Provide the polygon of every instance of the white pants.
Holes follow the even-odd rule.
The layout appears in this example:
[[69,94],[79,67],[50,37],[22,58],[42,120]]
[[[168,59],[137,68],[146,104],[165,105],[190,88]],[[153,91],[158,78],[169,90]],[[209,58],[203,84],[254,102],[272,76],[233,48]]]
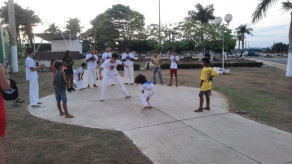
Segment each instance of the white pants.
[[124,67],[124,82],[127,83],[134,83],[134,67],[132,66],[127,67],[129,68]]
[[38,105],[39,99],[39,88],[38,79],[34,79],[36,80],[29,80],[29,93],[30,105]]
[[[114,85],[115,83],[113,79],[111,78],[107,81],[110,81],[110,84]],[[101,72],[103,73],[103,77],[105,77],[105,71]]]
[[74,76],[74,79],[77,89],[83,89],[84,87],[83,79],[82,81],[81,78],[78,82],[78,76]]
[[149,99],[148,103],[147,100],[148,96],[149,98],[150,99],[150,97],[154,95],[155,91],[155,89],[151,89],[153,90],[146,90],[144,93],[143,95],[142,93],[141,100],[144,107],[147,107],[151,106],[150,101]]
[[106,75],[106,73],[103,80],[103,84],[101,90],[101,100],[104,100],[104,94],[106,90],[109,79],[112,79],[113,82],[114,80],[116,84],[121,87],[122,90],[125,95],[125,96],[129,96],[129,93],[127,91],[120,78],[118,75]]
[[94,69],[88,69],[88,85],[91,85],[96,84],[97,80],[97,79],[96,75],[97,71],[94,67]]

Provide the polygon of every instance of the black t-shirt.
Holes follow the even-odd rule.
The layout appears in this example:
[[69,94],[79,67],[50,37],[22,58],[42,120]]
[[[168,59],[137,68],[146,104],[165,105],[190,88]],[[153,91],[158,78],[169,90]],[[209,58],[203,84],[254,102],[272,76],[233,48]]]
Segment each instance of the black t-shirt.
[[[64,57],[62,60],[62,62],[66,62],[67,64],[72,62],[74,60],[70,57]],[[72,69],[73,71],[72,65],[74,64],[69,65],[67,66],[67,70],[71,71]]]

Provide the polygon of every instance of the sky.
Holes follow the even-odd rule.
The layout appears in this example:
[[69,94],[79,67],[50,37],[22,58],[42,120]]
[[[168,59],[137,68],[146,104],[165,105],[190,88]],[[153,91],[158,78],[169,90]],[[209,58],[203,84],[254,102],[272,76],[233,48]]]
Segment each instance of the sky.
[[[251,47],[270,47],[275,42],[279,42],[288,43],[288,35],[290,19],[290,13],[285,13],[281,8],[281,1],[277,1],[268,11],[265,18],[253,25],[251,21],[252,14],[260,0],[189,0],[161,0],[161,23],[166,24],[175,23],[181,21],[186,17],[189,10],[195,10],[195,6],[198,2],[205,6],[210,4],[214,4],[214,15],[224,18],[226,14],[233,14],[233,19],[230,23],[229,28],[234,29],[242,24],[248,24],[248,27],[254,28],[253,36],[247,36],[247,44]],[[94,19],[97,15],[102,13],[107,9],[112,7],[112,5],[119,4],[130,6],[131,9],[142,13],[145,17],[145,24],[148,25],[152,23],[159,23],[159,4],[159,0],[149,0],[145,1],[139,0],[62,0],[13,0],[24,8],[28,8],[35,11],[38,16],[42,19],[43,24],[38,25],[34,30],[35,33],[41,33],[47,28],[49,24],[54,23],[63,29],[69,18],[79,18],[84,31],[91,27],[90,20]],[[0,6],[3,6],[5,0],[0,0]]]

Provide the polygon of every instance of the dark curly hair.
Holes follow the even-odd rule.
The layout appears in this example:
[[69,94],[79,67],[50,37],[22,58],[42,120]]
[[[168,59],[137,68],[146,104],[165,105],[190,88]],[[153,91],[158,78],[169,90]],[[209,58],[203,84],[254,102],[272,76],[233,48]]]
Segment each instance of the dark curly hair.
[[60,62],[56,62],[54,65],[56,69],[60,69],[58,68],[62,67],[63,64]]
[[147,81],[145,76],[141,74],[140,74],[136,76],[135,81],[136,84],[143,84]]

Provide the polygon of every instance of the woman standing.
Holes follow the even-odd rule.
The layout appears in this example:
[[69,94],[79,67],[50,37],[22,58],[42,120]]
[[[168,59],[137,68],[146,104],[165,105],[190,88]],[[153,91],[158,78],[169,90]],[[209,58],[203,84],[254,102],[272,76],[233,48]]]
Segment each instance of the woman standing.
[[68,50],[64,52],[66,53],[65,54],[63,59],[62,60],[63,64],[65,67],[64,72],[66,73],[68,84],[69,82],[68,88],[68,92],[71,92],[72,90],[75,91],[75,89],[73,87],[73,67],[72,69],[74,62],[74,61],[71,56],[71,52]]
[[1,90],[0,97],[0,164],[4,164],[5,163],[4,152],[4,142],[3,138],[5,134],[6,126],[6,113],[4,101],[2,94],[2,91],[10,89],[10,82],[7,78],[5,74],[6,71],[5,70],[2,65],[1,63],[0,65],[0,92]]

